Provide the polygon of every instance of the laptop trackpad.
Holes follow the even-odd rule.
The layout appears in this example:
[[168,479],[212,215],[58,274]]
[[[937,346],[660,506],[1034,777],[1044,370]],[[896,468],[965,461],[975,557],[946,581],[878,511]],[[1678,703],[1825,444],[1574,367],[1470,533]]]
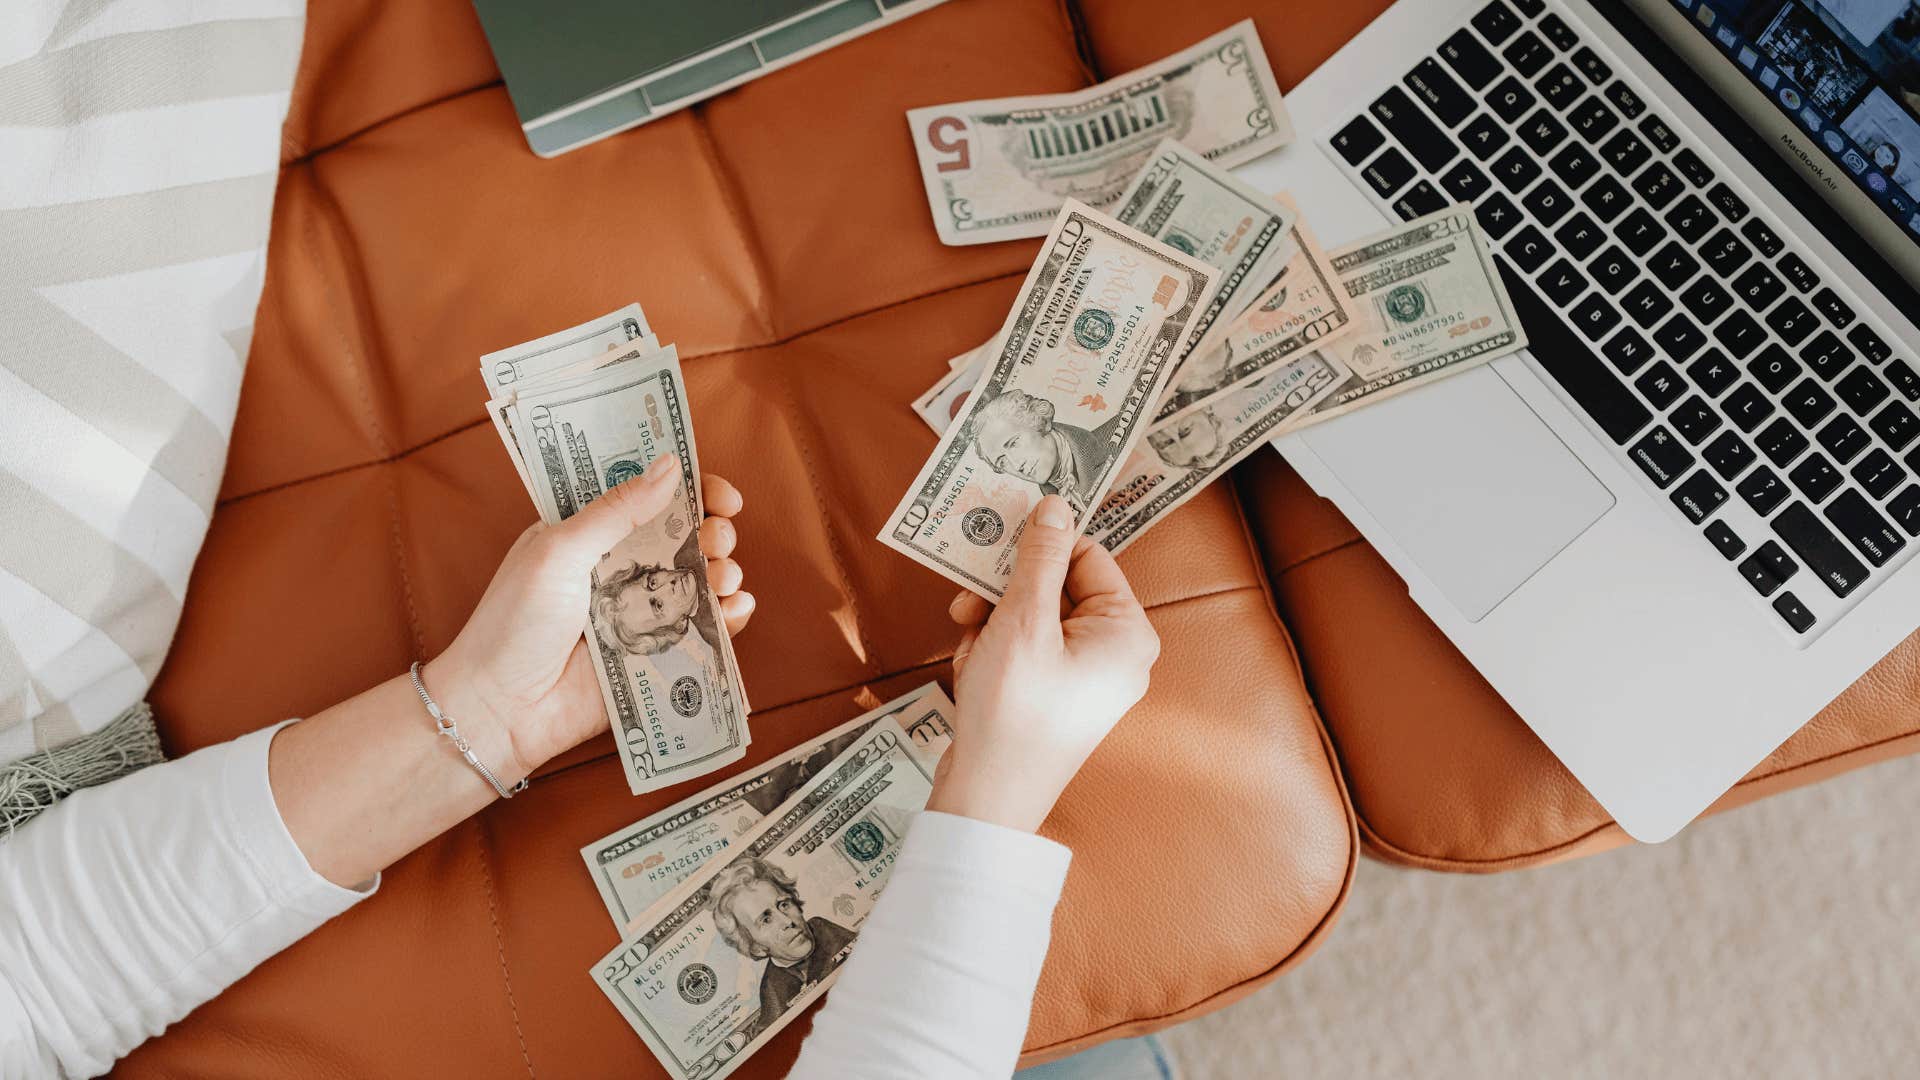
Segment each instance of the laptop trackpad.
[[1477,622],[1614,505],[1615,498],[1490,366],[1482,366],[1306,430],[1301,437],[1467,620]]

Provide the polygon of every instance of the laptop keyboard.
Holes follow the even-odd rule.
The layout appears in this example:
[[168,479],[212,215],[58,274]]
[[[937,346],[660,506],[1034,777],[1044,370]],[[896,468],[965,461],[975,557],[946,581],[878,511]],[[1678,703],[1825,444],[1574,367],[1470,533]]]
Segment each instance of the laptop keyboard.
[[1330,149],[1381,204],[1407,220],[1462,200],[1474,204],[1538,362],[1610,443],[1731,566],[1789,635],[1810,641],[1920,545],[1920,375],[1836,282],[1829,282],[1681,130],[1669,125],[1594,43],[1541,0],[1492,0],[1329,138]]

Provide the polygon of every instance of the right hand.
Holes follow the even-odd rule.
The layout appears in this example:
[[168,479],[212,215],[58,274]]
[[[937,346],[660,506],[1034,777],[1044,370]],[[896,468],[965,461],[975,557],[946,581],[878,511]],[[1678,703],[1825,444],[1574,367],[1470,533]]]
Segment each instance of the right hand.
[[1015,569],[1002,602],[995,608],[974,593],[962,592],[950,605],[950,615],[965,629],[955,657],[956,737],[940,764],[928,808],[1028,831],[1036,830],[1085,760],[1147,689],[1149,671],[1159,652],[1159,639],[1110,552],[1073,530],[1070,506],[1052,494],[1038,503],[1020,541]]

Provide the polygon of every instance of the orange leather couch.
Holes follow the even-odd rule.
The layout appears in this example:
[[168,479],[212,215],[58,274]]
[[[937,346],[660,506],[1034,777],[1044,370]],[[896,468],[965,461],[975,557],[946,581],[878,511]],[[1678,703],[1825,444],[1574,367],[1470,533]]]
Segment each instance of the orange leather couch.
[[[915,104],[1076,88],[1093,79],[1072,12],[1052,0],[958,0],[673,116],[549,162],[529,153],[467,0],[315,1],[287,132],[268,273],[222,497],[154,703],[174,754],[321,707],[395,674],[452,639],[510,541],[536,516],[483,412],[477,356],[638,299],[684,359],[703,463],[746,492],[739,553],[760,607],[737,652],[753,703],[753,763],[931,677],[950,683],[952,585],[870,540],[935,441],[906,404],[960,353],[999,326],[1036,242],[949,249],[936,240],[902,113]],[[1166,643],[1151,692],[1076,780],[1046,830],[1076,851],[1028,1036],[1029,1061],[1164,1024],[1234,999],[1296,962],[1325,935],[1346,893],[1359,847],[1343,786],[1231,485],[1220,484],[1128,552],[1124,563]],[[632,798],[603,737],[548,767],[527,794],[462,824],[390,870],[378,895],[262,967],[121,1065],[127,1077],[655,1076],[660,1069],[585,973],[617,941],[576,849],[711,780]],[[749,1063],[743,1076],[781,1075],[805,1032],[797,1024]]]
[[[1069,89],[1146,63],[1254,11],[1282,88],[1296,84],[1386,2],[1143,5],[1134,0],[958,0],[673,116],[550,162],[530,154],[466,0],[314,2],[286,137],[268,275],[221,500],[154,703],[173,754],[317,709],[392,675],[451,639],[511,539],[535,516],[482,412],[477,355],[638,299],[685,359],[704,463],[746,490],[740,553],[761,608],[737,646],[753,701],[756,762],[928,677],[950,678],[946,583],[869,540],[934,441],[905,403],[997,325],[1033,253],[1033,242],[947,249],[935,239],[901,114],[915,104]],[[1390,571],[1274,455],[1262,454],[1163,523],[1122,558],[1166,643],[1151,693],[1088,765],[1046,828],[1076,852],[1028,1035],[1028,1063],[1174,1022],[1234,1000],[1302,959],[1329,930],[1349,888],[1360,838],[1385,858],[1458,870],[1519,865],[1616,843],[1622,836],[1410,603]],[[691,785],[630,798],[604,738],[553,762],[528,794],[466,822],[388,871],[380,894],[281,955],[122,1063],[124,1077],[655,1076],[660,1070],[584,974],[616,938],[575,853],[583,842],[684,796]],[[1913,746],[1920,654],[1910,642],[1729,797],[1737,801]],[[805,1031],[796,1024],[740,1074],[781,1075]],[[1354,664],[1353,639],[1398,665],[1386,674]]]

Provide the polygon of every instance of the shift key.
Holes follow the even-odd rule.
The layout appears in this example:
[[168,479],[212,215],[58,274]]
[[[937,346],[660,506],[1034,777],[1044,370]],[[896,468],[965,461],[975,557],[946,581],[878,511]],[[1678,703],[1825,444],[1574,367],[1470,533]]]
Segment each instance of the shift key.
[[1442,130],[1422,113],[1405,91],[1396,86],[1389,89],[1373,102],[1369,110],[1428,172],[1436,175],[1459,154],[1459,149]]
[[1867,569],[1803,502],[1797,501],[1772,520],[1772,528],[1836,597],[1847,597],[1867,578]]

